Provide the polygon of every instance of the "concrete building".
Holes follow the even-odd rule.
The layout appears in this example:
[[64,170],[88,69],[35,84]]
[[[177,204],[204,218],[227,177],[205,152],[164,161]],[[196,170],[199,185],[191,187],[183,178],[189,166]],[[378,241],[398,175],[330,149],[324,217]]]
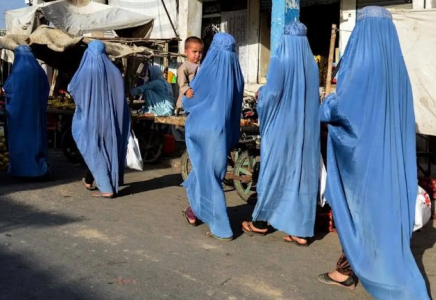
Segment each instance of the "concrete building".
[[234,35],[238,43],[237,48],[243,73],[247,84],[265,84],[270,55],[276,44],[286,22],[299,19],[308,27],[308,37],[314,55],[327,56],[330,42],[331,24],[339,24],[339,38],[337,42],[339,53],[343,52],[356,22],[357,9],[371,5],[383,6],[388,8],[415,9],[436,7],[436,0],[284,0],[185,0],[179,2],[179,31],[182,39],[192,35],[200,36],[205,39],[206,51],[212,35],[209,31],[224,31]]
[[[174,22],[177,31],[182,41],[179,45],[179,49],[184,49],[183,40],[192,35],[202,37],[205,42],[206,52],[211,42],[215,31],[227,32],[235,36],[237,43],[237,49],[242,70],[247,86],[253,85],[253,90],[260,84],[265,83],[271,53],[273,52],[286,23],[294,20],[299,19],[308,27],[308,38],[314,55],[328,56],[331,30],[331,25],[336,23],[339,27],[339,36],[336,47],[339,48],[339,56],[343,52],[356,22],[357,10],[365,6],[374,5],[383,6],[388,8],[417,9],[436,7],[436,0],[281,0],[178,0],[178,12]],[[112,0],[91,0],[97,2],[110,4],[119,2]],[[31,0],[36,3],[44,0]],[[171,0],[165,0],[167,4]]]

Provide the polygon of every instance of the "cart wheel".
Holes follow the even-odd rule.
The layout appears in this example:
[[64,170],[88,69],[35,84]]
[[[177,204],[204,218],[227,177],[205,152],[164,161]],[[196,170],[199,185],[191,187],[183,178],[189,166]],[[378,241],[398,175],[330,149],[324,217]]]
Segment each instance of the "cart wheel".
[[142,158],[144,163],[148,163],[148,164],[157,162],[159,158],[160,158],[162,154],[163,144],[163,135],[155,131],[146,131],[140,134],[138,138],[139,147],[140,147]]
[[[188,177],[192,169],[192,164],[191,164],[187,150],[185,150],[182,155],[181,158],[181,173],[183,181],[185,181]],[[231,154],[228,158],[227,172],[233,172],[233,167],[234,163],[232,160]],[[233,180],[231,179],[224,178],[222,183],[228,186],[234,186],[233,184]],[[232,156],[234,157],[238,157],[236,153],[236,156]]]
[[[235,165],[234,171],[234,175],[235,179],[233,179],[234,186],[239,196],[246,202],[253,197],[256,191],[256,185],[259,168],[259,163],[256,155],[248,151],[243,151],[245,152],[240,153]],[[245,177],[243,176],[248,176],[247,180],[240,179],[240,177]]]
[[74,140],[72,134],[71,129],[67,129],[63,134],[62,136],[61,143],[61,147],[64,154],[67,159],[71,162],[76,164],[78,163],[82,163],[84,162],[83,158],[80,153]]
[[[228,155],[227,164],[227,174],[233,174],[234,172],[234,170],[235,164],[239,157],[239,152],[237,151],[233,151]],[[234,184],[233,179],[229,179],[225,177],[223,180],[223,184],[230,187],[234,187]]]
[[182,155],[181,158],[181,173],[183,181],[186,181],[192,168],[192,167],[187,150],[185,150]]

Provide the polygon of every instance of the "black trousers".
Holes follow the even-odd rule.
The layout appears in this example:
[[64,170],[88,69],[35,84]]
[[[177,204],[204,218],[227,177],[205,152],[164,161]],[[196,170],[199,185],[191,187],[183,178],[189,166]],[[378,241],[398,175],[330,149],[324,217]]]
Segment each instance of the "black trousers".
[[342,254],[337,263],[336,270],[338,272],[343,275],[349,276],[353,276],[354,274],[353,270],[352,270],[350,265],[343,251]]
[[88,184],[92,185],[94,181],[94,178],[91,172],[87,166],[87,172],[85,178],[85,183]]
[[267,229],[268,227],[268,226],[267,222],[263,221],[252,221],[253,226],[258,229]]

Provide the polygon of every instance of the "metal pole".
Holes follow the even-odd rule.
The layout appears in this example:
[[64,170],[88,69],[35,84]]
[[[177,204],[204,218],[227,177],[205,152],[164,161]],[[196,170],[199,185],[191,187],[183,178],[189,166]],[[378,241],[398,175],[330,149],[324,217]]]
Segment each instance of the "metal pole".
[[177,32],[170,16],[166,6],[164,0],[161,0],[163,6],[165,10],[171,25],[175,34],[177,38],[179,38],[179,34]]
[[299,20],[300,4],[300,0],[272,0],[271,25],[271,55],[274,55],[276,49],[280,39],[283,33],[285,25],[292,22]]

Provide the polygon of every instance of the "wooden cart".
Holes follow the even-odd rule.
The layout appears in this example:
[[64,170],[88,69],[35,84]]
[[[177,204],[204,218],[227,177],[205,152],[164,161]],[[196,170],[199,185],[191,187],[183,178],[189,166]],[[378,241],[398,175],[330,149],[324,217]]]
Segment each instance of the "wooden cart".
[[[260,146],[259,127],[256,125],[248,125],[244,126],[241,126],[241,133],[238,146],[229,154],[227,172],[223,181],[225,185],[234,187],[241,198],[245,201],[255,200],[256,185],[258,176],[260,159]],[[183,127],[185,123],[186,117],[175,117],[155,117],[153,122],[162,124],[175,125]],[[186,180],[192,168],[187,150],[185,150],[181,157],[181,173],[184,180]]]

